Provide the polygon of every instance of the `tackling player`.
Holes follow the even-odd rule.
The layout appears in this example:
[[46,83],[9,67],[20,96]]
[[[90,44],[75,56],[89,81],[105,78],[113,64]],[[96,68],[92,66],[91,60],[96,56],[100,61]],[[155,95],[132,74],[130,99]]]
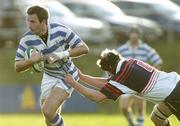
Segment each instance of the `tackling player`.
[[167,73],[159,70],[147,64],[142,61],[134,59],[126,59],[122,57],[114,50],[109,50],[105,49],[101,54],[101,58],[97,63],[100,68],[105,71],[109,72],[112,78],[106,79],[99,77],[94,77],[87,75],[83,74],[79,71],[80,80],[86,83],[99,89],[100,91],[84,87],[85,86],[81,85],[76,81],[69,74],[65,75],[65,81],[73,87],[78,91],[87,97],[93,100],[98,102],[108,98],[115,100],[123,94],[129,94],[138,96],[150,101],[156,104],[151,115],[151,118],[155,125],[156,126],[171,126],[167,118],[173,114],[180,120],[180,77],[176,72]]
[[[59,109],[65,100],[69,97],[73,90],[65,81],[64,83],[64,78],[61,74],[70,73],[77,82],[79,79],[78,72],[76,67],[72,62],[70,57],[76,57],[88,53],[88,48],[84,42],[71,30],[65,26],[57,23],[52,23],[48,21],[48,12],[45,8],[38,6],[33,6],[28,8],[27,12],[28,16],[27,19],[29,30],[21,39],[17,51],[15,61],[15,71],[19,72],[23,71],[29,68],[35,63],[37,63],[46,59],[40,54],[43,53],[47,58],[49,62],[45,61],[44,73],[41,84],[41,109],[46,121],[47,126],[64,126],[64,124],[62,116],[58,114],[57,110]],[[27,60],[24,59],[26,49],[31,46],[34,47],[41,51],[40,53],[34,51],[31,58]]]
[[[162,60],[161,58],[155,50],[147,44],[141,40],[141,30],[137,27],[133,27],[130,31],[129,36],[129,40],[124,44],[120,46],[117,50],[117,52],[121,54],[123,57],[128,58],[134,58],[150,64],[159,69],[161,69],[160,68],[162,64]],[[123,113],[127,120],[129,124],[129,126],[143,126],[144,120],[144,113],[146,109],[146,103],[144,100],[129,94],[123,94],[119,99],[119,105],[121,110],[122,108]],[[136,107],[137,111],[137,120],[136,124],[134,124],[133,119],[133,115],[131,111],[132,105],[134,103],[138,104],[137,105]]]

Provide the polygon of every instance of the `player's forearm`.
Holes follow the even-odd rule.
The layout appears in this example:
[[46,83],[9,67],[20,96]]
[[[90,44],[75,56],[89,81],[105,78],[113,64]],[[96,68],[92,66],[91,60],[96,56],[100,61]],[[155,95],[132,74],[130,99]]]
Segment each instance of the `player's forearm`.
[[105,97],[107,96],[105,96],[100,92],[96,90],[88,88],[82,85],[81,85],[77,82],[76,81],[74,85],[72,85],[75,89],[86,97],[96,102],[99,102],[107,98]]
[[69,50],[70,57],[78,57],[82,55],[87,54],[89,51],[89,49],[85,43],[84,45],[82,45],[78,47],[72,48],[74,49]]
[[88,75],[82,74],[80,76],[80,80],[85,83],[86,83],[91,86],[101,89],[104,85],[106,82],[107,84],[107,80],[105,78],[101,77],[93,77]]
[[32,66],[33,62],[29,59],[30,60],[16,61],[15,64],[15,71],[17,72],[21,72],[26,70]]

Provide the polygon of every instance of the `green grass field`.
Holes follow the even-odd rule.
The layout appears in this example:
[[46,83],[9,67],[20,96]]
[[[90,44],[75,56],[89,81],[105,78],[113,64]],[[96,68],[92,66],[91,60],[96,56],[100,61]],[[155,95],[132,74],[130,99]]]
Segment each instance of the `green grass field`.
[[[127,126],[127,124],[123,116],[119,115],[113,115],[115,114],[110,115],[100,114],[63,114],[64,119],[65,123],[65,126]],[[1,115],[0,116],[0,126],[45,126],[43,118],[41,115],[42,114],[3,114]],[[179,126],[180,124],[176,118],[175,117],[171,117],[170,119],[172,126]],[[153,126],[153,125],[148,116],[146,116],[145,125],[143,126]]]

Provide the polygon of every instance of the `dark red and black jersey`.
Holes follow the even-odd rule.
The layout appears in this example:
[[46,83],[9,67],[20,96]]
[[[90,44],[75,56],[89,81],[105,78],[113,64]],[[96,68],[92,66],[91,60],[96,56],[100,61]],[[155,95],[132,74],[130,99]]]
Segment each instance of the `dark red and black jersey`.
[[[111,80],[111,82],[109,81],[101,91],[103,93],[111,99],[115,99],[115,98],[119,97],[119,95],[123,94],[123,90],[121,89],[125,89],[118,86],[113,86],[116,85],[112,83],[118,83],[119,85],[123,85],[135,91],[139,94],[142,94],[147,91],[151,90],[151,89],[155,83],[158,74],[158,70],[148,64],[145,63],[139,60],[133,59],[127,59],[121,64],[121,68]],[[112,95],[109,95],[110,94]]]

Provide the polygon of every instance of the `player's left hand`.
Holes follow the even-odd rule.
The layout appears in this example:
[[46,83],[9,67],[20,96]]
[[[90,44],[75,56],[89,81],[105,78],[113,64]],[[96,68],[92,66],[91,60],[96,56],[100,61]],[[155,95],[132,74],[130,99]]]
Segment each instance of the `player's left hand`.
[[49,54],[46,56],[49,63],[51,64],[57,61],[58,59],[59,61],[59,57],[55,54],[51,53],[53,54]]
[[72,76],[73,75],[67,74],[64,76],[64,81],[69,84],[72,85],[74,85],[75,81],[76,82]]
[[53,63],[57,61],[58,60],[66,58],[68,58],[70,55],[69,51],[63,51],[61,52],[56,52],[49,54],[48,58],[49,56],[48,61],[49,63]]

